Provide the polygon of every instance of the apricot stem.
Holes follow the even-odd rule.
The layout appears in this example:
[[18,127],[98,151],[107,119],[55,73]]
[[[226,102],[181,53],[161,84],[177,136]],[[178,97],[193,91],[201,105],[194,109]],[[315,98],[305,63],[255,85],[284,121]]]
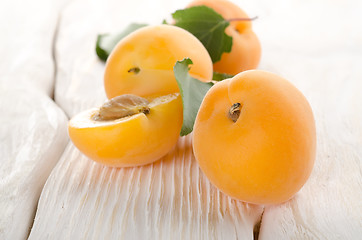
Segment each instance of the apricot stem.
[[235,103],[230,107],[228,116],[230,120],[233,120],[231,121],[236,122],[238,119],[240,115],[241,108],[241,104],[239,103]]
[[257,16],[250,18],[233,18],[227,19],[225,20],[229,22],[236,21],[253,21],[257,19],[259,17]]
[[140,68],[136,67],[130,69],[129,68],[128,73],[132,73],[131,72],[136,74],[140,72]]

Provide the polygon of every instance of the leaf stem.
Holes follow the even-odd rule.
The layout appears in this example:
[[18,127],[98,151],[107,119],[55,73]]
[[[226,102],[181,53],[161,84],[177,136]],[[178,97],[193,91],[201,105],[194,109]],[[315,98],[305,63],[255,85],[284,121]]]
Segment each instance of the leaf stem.
[[256,17],[248,18],[233,18],[227,19],[225,20],[229,22],[236,21],[253,21],[259,18],[257,17],[259,16],[254,16]]

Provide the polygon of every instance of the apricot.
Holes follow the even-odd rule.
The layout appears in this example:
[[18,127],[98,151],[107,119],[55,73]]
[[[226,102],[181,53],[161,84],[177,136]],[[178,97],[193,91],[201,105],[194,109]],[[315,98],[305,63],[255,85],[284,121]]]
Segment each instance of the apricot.
[[[215,0],[211,1],[207,0],[197,0],[190,3],[188,7],[203,5],[211,8],[221,15],[225,19],[230,21],[230,25],[226,28],[225,32],[233,38],[233,45],[230,53],[222,53],[221,60],[213,64],[214,71],[234,75],[238,74],[240,72],[251,69],[255,69],[259,63],[261,55],[261,47],[258,38],[252,29],[252,21],[244,20],[250,17],[239,7],[230,1],[224,0]],[[236,20],[238,19],[245,19],[243,20]]]
[[193,64],[190,70],[190,74],[199,79],[209,82],[212,78],[213,69],[211,59],[207,51],[200,41],[190,33],[178,27],[166,25],[144,27],[132,33],[120,41],[114,49],[107,60],[104,78],[104,88],[109,99],[122,94],[133,94],[144,97],[160,96],[172,93],[179,92],[178,86],[173,73],[173,67],[177,61],[187,57],[192,59]]
[[108,166],[117,167],[125,167],[142,165],[154,162],[169,152],[177,142],[182,123],[182,108],[180,108],[181,98],[179,93],[175,93],[151,99],[146,99],[133,95],[125,95],[119,96],[106,103],[100,109],[96,108],[85,111],[77,115],[71,119],[68,125],[69,135],[74,144],[80,151],[93,160]]
[[305,184],[313,168],[316,148],[316,134],[314,118],[311,108],[303,94],[285,79],[269,72],[254,70],[250,70],[241,73],[232,78],[216,84],[208,91],[202,103],[195,121],[193,139],[194,154],[201,169],[213,184],[223,192],[232,197],[246,202],[258,204],[274,204],[287,201]]

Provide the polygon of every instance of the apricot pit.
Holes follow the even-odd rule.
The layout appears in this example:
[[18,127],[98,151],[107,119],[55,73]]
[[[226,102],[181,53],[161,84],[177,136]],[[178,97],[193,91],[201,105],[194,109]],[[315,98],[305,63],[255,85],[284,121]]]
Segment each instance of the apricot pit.
[[114,120],[128,116],[131,116],[135,114],[140,113],[148,114],[150,110],[149,106],[149,101],[146,99],[135,95],[129,94],[123,94],[125,95],[118,96],[108,101],[102,106],[97,114],[93,118],[94,120],[99,121],[110,120]]

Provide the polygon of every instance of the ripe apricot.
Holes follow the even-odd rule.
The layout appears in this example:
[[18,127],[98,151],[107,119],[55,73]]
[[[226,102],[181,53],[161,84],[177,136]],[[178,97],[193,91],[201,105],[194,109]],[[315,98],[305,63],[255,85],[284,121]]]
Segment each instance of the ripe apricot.
[[71,119],[68,125],[69,135],[75,146],[87,156],[96,161],[109,166],[118,167],[124,167],[141,165],[150,163],[160,158],[169,152],[177,142],[182,123],[182,108],[180,108],[181,100],[179,93],[175,93],[153,99],[145,99],[137,97],[133,95],[124,95],[103,105],[100,109],[95,108],[82,112]]
[[274,74],[263,71],[250,70],[241,73],[232,78],[218,83],[212,87],[206,95],[201,105],[194,125],[193,146],[195,156],[201,169],[211,182],[222,191],[234,198],[247,202],[259,204],[272,204],[284,202],[291,198],[306,182],[312,170],[314,164],[316,145],[316,134],[314,118],[310,106],[302,93],[286,80]]
[[260,43],[256,35],[253,31],[251,21],[243,20],[236,20],[239,19],[248,19],[249,17],[245,12],[232,2],[225,0],[216,0],[212,1],[206,0],[197,0],[190,3],[188,7],[203,5],[211,8],[221,15],[225,20],[230,20],[230,24],[224,32],[233,38],[233,45],[230,53],[223,53],[220,61],[214,63],[214,71],[224,73],[235,75],[242,71],[256,68],[259,63],[261,55],[261,48]]
[[178,86],[173,73],[173,67],[177,61],[187,57],[192,59],[193,64],[190,70],[190,74],[198,78],[207,81],[211,80],[213,71],[211,59],[207,51],[199,40],[190,33],[178,27],[167,25],[161,25],[157,26],[150,26],[142,28],[130,34],[119,42],[114,49],[107,60],[104,79],[105,90],[109,99],[119,95],[131,93],[143,97],[166,95],[172,93],[179,92]]

